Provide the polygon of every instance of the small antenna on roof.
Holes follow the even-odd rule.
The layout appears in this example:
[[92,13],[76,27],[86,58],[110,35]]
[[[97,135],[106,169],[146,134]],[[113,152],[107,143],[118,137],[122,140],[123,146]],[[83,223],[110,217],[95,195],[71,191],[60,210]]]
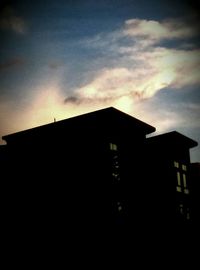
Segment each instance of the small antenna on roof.
[[54,122],[56,122],[56,118],[54,118]]

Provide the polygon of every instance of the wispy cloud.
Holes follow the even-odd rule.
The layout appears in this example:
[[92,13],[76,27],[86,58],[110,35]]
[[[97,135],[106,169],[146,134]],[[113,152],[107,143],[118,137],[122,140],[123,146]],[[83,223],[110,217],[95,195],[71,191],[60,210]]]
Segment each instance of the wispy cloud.
[[128,35],[126,36],[141,38],[152,42],[153,43],[158,42],[162,40],[189,38],[194,36],[197,35],[197,29],[194,25],[190,25],[183,21],[184,20],[176,19],[170,19],[159,22],[159,21],[152,20],[130,19],[125,22],[125,26],[123,31],[124,35]]
[[188,51],[163,48],[155,48],[149,52],[148,50],[141,52],[129,52],[128,56],[138,63],[132,68],[123,67],[119,68],[107,68],[101,70],[91,82],[76,90],[74,96],[65,98],[65,102],[79,105],[82,103],[98,102],[102,104],[108,104],[117,105],[123,108],[132,103],[152,97],[159,91],[164,88],[180,88],[189,85],[200,84],[199,70],[200,68],[200,50],[194,50]]
[[21,17],[17,15],[16,15],[15,11],[12,7],[8,6],[4,8],[0,14],[0,29],[12,31],[19,34],[25,34],[27,31],[27,25],[24,19]]
[[[74,96],[65,98],[65,102],[77,105],[84,103],[98,102],[103,105],[108,103],[124,107],[144,99],[152,97],[159,91],[164,88],[180,88],[189,85],[200,85],[200,79],[199,75],[200,65],[200,50],[196,49],[191,46],[184,49],[178,46],[188,41],[197,34],[197,29],[191,25],[179,19],[169,19],[161,22],[136,19],[125,21],[124,27],[118,31],[103,36],[102,34],[86,42],[87,46],[97,47],[104,51],[109,57],[111,50],[115,52],[114,56],[121,60],[119,67],[103,68],[97,72],[95,77],[90,82],[75,90]],[[169,48],[164,43],[158,44],[167,40],[182,40],[173,48]],[[126,37],[126,42],[121,41]],[[108,66],[107,60],[105,56],[106,65]]]

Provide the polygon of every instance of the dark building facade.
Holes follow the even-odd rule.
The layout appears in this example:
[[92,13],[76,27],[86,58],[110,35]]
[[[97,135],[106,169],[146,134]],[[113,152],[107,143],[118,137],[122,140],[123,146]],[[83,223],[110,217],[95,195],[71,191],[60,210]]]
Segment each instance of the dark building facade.
[[190,172],[190,160],[189,149],[198,145],[195,141],[177,132],[172,132],[146,139],[146,136],[154,132],[155,128],[112,107],[23,131],[2,137],[8,143],[2,150],[0,155],[5,173],[5,191],[7,199],[7,209],[9,213],[10,224],[15,223],[20,224],[26,228],[47,231],[56,227],[63,231],[66,226],[78,232],[101,227],[114,229],[120,227],[134,228],[139,231],[144,224],[148,224],[149,229],[169,225],[190,223],[194,214],[191,201]]
[[197,163],[191,163],[190,165],[191,183],[191,200],[192,208],[191,206],[193,218],[195,226],[198,227],[198,231],[199,231],[200,221],[199,217],[200,207],[200,198],[199,194],[200,186],[200,163],[196,162]]
[[[189,149],[196,146],[198,144],[189,138],[175,131],[152,137],[147,139],[148,157],[149,170],[152,178],[156,184],[157,195],[154,204],[156,211],[155,215],[165,222],[170,222],[173,227],[175,223],[178,227],[180,224],[189,224],[193,219],[192,215],[191,194],[191,186],[192,176],[190,172],[190,158]],[[156,206],[158,201],[160,202],[160,207]],[[160,215],[158,215],[158,207]]]

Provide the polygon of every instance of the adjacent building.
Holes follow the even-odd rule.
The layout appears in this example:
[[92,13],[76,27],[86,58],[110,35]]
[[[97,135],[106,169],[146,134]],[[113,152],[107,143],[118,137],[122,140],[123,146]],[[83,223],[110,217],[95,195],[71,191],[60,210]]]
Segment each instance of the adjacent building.
[[198,162],[194,163],[191,163],[190,165],[191,183],[190,182],[191,188],[191,202],[192,208],[191,206],[192,214],[192,220],[195,222],[193,222],[198,228],[199,231],[200,220],[199,222],[200,204],[200,198],[199,194],[200,186],[200,163]]
[[[149,170],[151,177],[155,184],[156,196],[156,201],[154,201],[154,209],[156,209],[155,215],[163,218],[164,222],[170,221],[172,224],[186,223],[190,223],[192,219],[191,202],[191,184],[190,161],[189,149],[197,146],[197,143],[191,139],[175,131],[152,137],[147,139],[148,159]],[[159,215],[158,214],[158,208],[160,213]]]

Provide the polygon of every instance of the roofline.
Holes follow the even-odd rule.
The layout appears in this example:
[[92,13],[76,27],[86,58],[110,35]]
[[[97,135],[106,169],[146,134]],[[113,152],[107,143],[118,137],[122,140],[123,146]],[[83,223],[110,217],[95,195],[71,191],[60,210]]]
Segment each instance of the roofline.
[[156,135],[148,138],[148,141],[154,140],[159,137],[159,138],[163,138],[167,136],[173,135],[173,134],[177,136],[177,135],[182,137],[187,143],[188,141],[189,147],[189,148],[193,148],[197,146],[198,146],[198,142],[192,139],[181,133],[177,131],[172,131],[170,132],[169,132],[161,134]]
[[67,120],[69,120],[78,119],[79,117],[91,115],[97,113],[99,113],[103,111],[110,110],[117,111],[130,118],[130,120],[136,120],[142,124],[142,125],[146,126],[146,130],[145,135],[150,134],[156,131],[156,128],[136,118],[135,117],[124,112],[111,106],[112,107],[106,107],[98,110],[92,111],[74,116],[57,121],[34,127],[24,130],[19,131],[17,132],[2,136],[2,139],[6,141],[9,137],[22,134],[33,131],[39,128],[43,128],[46,127],[51,126],[54,124],[61,123]]

